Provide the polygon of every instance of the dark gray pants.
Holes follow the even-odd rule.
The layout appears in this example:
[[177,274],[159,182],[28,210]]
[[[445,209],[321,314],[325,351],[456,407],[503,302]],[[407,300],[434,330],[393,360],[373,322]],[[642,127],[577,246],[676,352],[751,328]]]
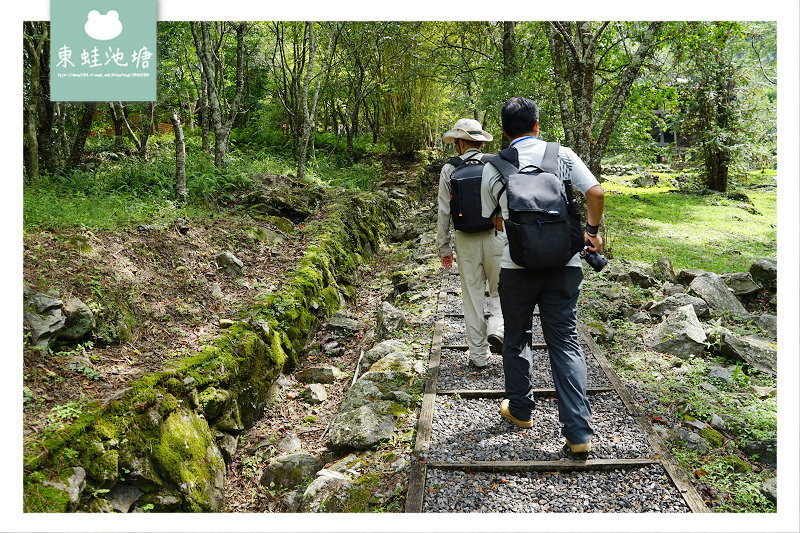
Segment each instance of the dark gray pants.
[[583,443],[589,441],[594,433],[589,424],[591,409],[586,395],[587,379],[586,362],[578,342],[577,325],[577,302],[583,278],[583,269],[575,267],[562,268],[538,272],[521,269],[502,269],[499,278],[499,292],[505,327],[505,335],[502,354],[505,378],[505,392],[511,415],[520,420],[529,420],[535,405],[530,379],[533,363],[531,348],[533,310],[538,303],[544,337],[548,347],[552,373],[558,400],[559,419],[563,425],[562,433],[571,443]]

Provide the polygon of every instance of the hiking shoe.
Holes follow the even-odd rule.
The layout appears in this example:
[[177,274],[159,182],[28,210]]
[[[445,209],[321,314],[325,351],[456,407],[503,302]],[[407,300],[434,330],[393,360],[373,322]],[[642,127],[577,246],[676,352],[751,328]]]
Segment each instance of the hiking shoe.
[[532,428],[532,420],[524,421],[519,420],[509,413],[509,399],[504,399],[501,403],[500,410],[501,416],[513,422],[517,426],[523,428]]
[[587,441],[586,443],[573,444],[567,439],[566,443],[571,452],[575,454],[585,454],[591,451],[591,441]]
[[484,365],[479,365],[474,362],[475,361],[470,360],[469,365],[472,369],[479,371],[485,370],[489,366],[488,363]]
[[502,353],[503,343],[504,342],[503,338],[495,334],[491,334],[487,336],[487,340],[490,346],[490,351],[493,353],[498,354]]

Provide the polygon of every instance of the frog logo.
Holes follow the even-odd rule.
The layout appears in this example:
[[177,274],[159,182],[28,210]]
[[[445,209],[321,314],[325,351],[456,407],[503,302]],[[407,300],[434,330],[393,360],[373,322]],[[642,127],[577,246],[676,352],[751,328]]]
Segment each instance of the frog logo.
[[104,15],[100,14],[97,10],[93,10],[88,13],[84,29],[87,35],[95,40],[106,41],[116,38],[121,34],[123,27],[120,21],[118,12],[114,10],[110,10]]

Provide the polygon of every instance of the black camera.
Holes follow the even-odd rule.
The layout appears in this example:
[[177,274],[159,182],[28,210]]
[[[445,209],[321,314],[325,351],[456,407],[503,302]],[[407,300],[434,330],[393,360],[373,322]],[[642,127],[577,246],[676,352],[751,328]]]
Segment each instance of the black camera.
[[580,253],[581,258],[585,260],[593,269],[594,271],[599,272],[605,267],[607,263],[607,259],[602,255],[598,254],[597,252],[593,251],[588,248],[591,244],[591,242],[587,240],[585,244],[584,248]]

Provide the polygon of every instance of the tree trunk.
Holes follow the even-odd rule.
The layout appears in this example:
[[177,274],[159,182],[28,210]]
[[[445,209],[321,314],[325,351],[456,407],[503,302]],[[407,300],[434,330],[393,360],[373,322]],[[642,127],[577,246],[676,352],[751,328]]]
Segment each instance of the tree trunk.
[[[506,81],[506,86],[508,86],[508,82],[516,75],[516,54],[514,33],[515,35],[516,22],[506,20],[503,24],[502,44],[503,60],[503,76]],[[503,134],[501,141],[501,149],[506,149],[509,145],[509,139]]]
[[109,110],[115,133],[115,139],[114,144],[117,149],[124,147],[124,138],[126,131],[122,114],[122,108],[118,112],[113,102],[108,102]]
[[208,94],[208,87],[206,77],[202,73],[202,66],[201,69],[201,99],[199,116],[201,131],[201,140],[203,152],[206,154],[211,154],[210,139],[211,121]]
[[218,82],[214,74],[220,60],[215,60],[216,51],[211,40],[210,29],[210,22],[203,21],[198,23],[193,22],[190,24],[198,56],[202,66],[201,70],[206,82],[214,134],[214,160],[216,168],[225,168],[226,164],[225,160],[231,131],[237,114],[244,86],[244,39],[245,23],[241,22],[235,25],[237,47],[236,47],[235,95],[227,110],[224,107],[222,87],[217,88]]
[[316,50],[316,46],[314,34],[314,25],[313,21],[306,21],[306,26],[309,42],[309,60],[302,91],[300,95],[302,109],[304,117],[302,128],[302,136],[299,148],[297,172],[297,176],[301,181],[305,176],[305,172],[306,152],[313,125],[313,114],[309,111],[308,102],[308,93],[313,72]]
[[554,65],[555,81],[561,119],[565,134],[565,141],[587,165],[592,173],[599,179],[601,178],[601,160],[619,118],[623,110],[633,84],[646,58],[653,49],[662,22],[650,22],[636,51],[619,76],[612,95],[595,110],[595,88],[597,64],[597,44],[609,23],[605,21],[594,31],[591,22],[579,21],[574,23],[566,22],[545,22],[545,29],[549,42]]
[[77,167],[83,157],[83,153],[86,141],[91,130],[93,118],[96,106],[96,102],[86,102],[84,105],[84,111],[79,123],[73,144],[71,149],[69,158],[66,165],[69,170]]
[[69,141],[66,130],[66,110],[67,104],[62,102],[56,102],[56,119],[57,131],[58,145],[61,151],[60,156],[61,160],[65,160],[68,159],[70,152]]
[[39,144],[37,128],[37,111],[40,101],[44,98],[41,80],[43,63],[50,60],[44,54],[46,45],[49,40],[49,25],[32,22],[24,22],[23,44],[30,60],[29,87],[28,98],[25,104],[25,113],[26,135],[28,142],[27,173],[30,182],[35,183],[39,177]]
[[36,125],[36,106],[34,102],[30,102],[25,104],[25,112],[26,136],[28,140],[27,149],[26,171],[29,183],[35,185],[39,177],[39,155],[37,134]]
[[188,195],[186,185],[186,172],[185,174],[186,161],[185,144],[184,135],[180,120],[176,112],[173,112],[170,116],[175,136],[176,169],[175,180],[175,185],[176,199],[186,204]]
[[144,161],[148,160],[147,146],[150,135],[154,125],[154,118],[155,102],[149,102],[146,118],[142,125],[142,130],[139,148],[139,157]]

